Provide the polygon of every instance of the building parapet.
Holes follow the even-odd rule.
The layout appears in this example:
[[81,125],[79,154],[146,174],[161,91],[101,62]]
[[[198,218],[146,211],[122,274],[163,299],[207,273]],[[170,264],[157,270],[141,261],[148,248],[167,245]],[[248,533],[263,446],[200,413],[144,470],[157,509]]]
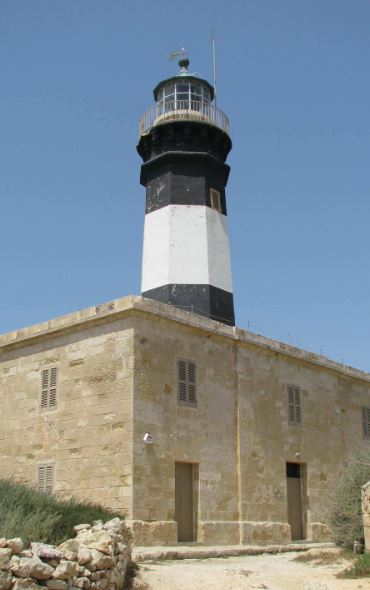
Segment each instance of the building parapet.
[[133,314],[144,314],[155,315],[199,330],[242,343],[282,354],[310,364],[314,364],[359,380],[370,382],[370,373],[352,367],[335,361],[327,357],[237,327],[233,327],[190,312],[149,299],[138,296],[129,295],[109,302],[77,311],[37,324],[14,331],[0,335],[0,361],[3,354],[9,350],[20,347],[30,345],[35,341],[43,340],[74,331],[79,331],[92,325],[115,321]]

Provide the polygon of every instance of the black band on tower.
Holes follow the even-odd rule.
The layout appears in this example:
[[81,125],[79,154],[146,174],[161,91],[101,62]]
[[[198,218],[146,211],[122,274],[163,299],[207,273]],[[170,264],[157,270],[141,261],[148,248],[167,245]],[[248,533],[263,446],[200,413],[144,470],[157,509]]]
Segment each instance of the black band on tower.
[[169,304],[229,325],[234,326],[235,322],[233,300],[233,294],[211,285],[187,285],[171,284],[147,291],[142,293],[143,297]]

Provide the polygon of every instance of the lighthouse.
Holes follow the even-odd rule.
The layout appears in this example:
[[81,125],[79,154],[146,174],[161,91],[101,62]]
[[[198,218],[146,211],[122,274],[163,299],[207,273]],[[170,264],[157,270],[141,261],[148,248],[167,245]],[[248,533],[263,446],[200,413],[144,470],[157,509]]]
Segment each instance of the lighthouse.
[[140,182],[146,189],[146,198],[141,289],[142,296],[175,306],[229,325],[235,325],[227,218],[226,187],[230,169],[225,162],[232,145],[230,137],[228,117],[214,104],[214,88],[209,82],[189,72],[189,60],[183,57],[179,62],[180,69],[176,76],[161,81],[154,89],[155,105],[145,112],[140,121],[140,137],[137,149],[142,159]]

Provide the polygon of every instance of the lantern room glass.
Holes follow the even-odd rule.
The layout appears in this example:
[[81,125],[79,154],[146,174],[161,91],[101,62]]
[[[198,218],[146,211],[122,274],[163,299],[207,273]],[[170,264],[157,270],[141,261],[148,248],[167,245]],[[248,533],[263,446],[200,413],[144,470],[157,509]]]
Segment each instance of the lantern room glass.
[[205,85],[183,80],[164,86],[159,92],[157,98],[157,104],[161,114],[167,113],[172,111],[185,110],[197,111],[205,114],[211,101],[210,91]]

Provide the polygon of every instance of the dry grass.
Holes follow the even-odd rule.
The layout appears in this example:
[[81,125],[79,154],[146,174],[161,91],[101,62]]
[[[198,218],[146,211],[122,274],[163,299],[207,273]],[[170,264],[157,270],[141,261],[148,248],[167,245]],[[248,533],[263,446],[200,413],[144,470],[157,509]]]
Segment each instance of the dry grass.
[[60,499],[56,496],[42,494],[35,489],[26,485],[17,483],[11,480],[0,479],[0,537],[10,538],[20,537],[28,544],[33,540],[47,543],[58,544],[65,540],[74,536],[74,526],[83,522],[90,523],[100,519],[105,522],[116,516],[122,517],[116,512],[112,512],[96,504],[86,501],[82,501],[72,498],[65,500]]
[[370,578],[370,553],[366,553],[359,556],[353,564],[349,567],[339,574],[338,573],[338,577],[343,578]]

